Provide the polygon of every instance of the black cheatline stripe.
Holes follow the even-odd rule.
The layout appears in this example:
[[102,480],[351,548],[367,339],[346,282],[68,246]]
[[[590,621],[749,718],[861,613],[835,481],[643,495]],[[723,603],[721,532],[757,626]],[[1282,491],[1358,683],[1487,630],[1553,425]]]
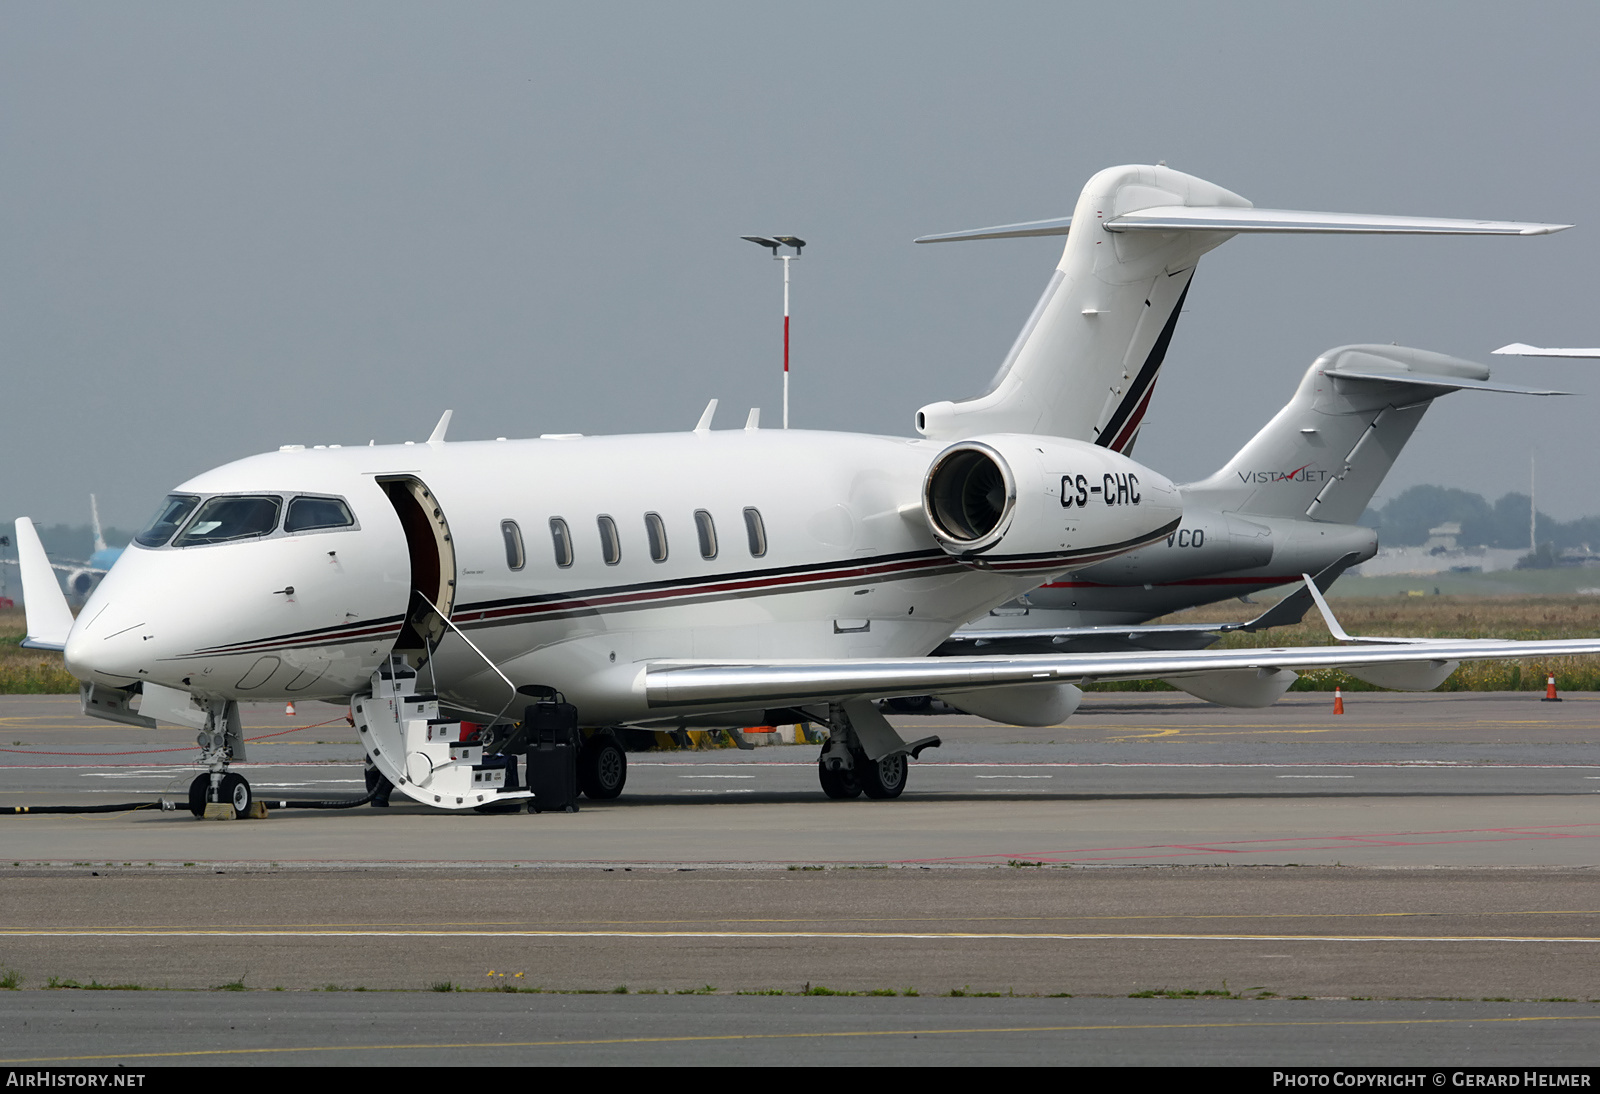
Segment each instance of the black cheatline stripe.
[[1064,553],[1058,552],[1044,552],[998,556],[984,560],[993,563],[1019,563],[1037,560],[1043,563],[1060,560],[1070,561],[1084,555],[1108,552],[1120,552],[1150,543],[1163,538],[1177,528],[1181,521],[1181,516],[1156,530],[1116,543],[1095,545]]
[[820,578],[833,571],[866,569],[902,562],[949,557],[937,550],[925,550],[861,558],[745,571],[727,572],[709,576],[693,576],[621,585],[616,585],[460,604],[452,608],[452,616],[510,608],[529,607],[544,603],[640,594],[682,587],[683,592],[688,593],[699,587],[737,582],[758,581],[813,572]]
[[1121,403],[1103,429],[1097,436],[1095,444],[1109,448],[1116,439],[1123,425],[1139,404],[1147,389],[1153,385],[1161,368],[1189,289],[1192,284],[1192,279],[1187,283],[1155,343]]
[[371,637],[371,632],[379,632],[399,628],[405,617],[397,615],[362,621],[354,624],[340,624],[280,635],[201,649],[196,653],[232,652],[241,647],[255,646],[264,643],[289,643],[301,640],[313,640],[322,642],[361,641]]
[[489,610],[462,610],[453,613],[452,619],[467,629],[522,623],[534,618],[546,619],[702,603],[713,600],[760,596],[788,590],[805,591],[926,575],[929,571],[961,570],[960,562],[940,552],[930,552],[923,558],[871,566],[835,566],[806,573],[790,573],[773,577],[744,578],[736,575],[721,579],[688,583],[650,583],[671,588],[619,587],[618,591],[602,595],[577,593],[557,596],[543,596]]
[[[813,572],[812,580],[820,580],[843,571],[846,583],[860,571],[913,562],[955,562],[941,551],[925,550],[870,557],[729,573],[707,577],[688,577],[473,603],[452,608],[452,621],[474,613],[536,608],[541,605],[553,607],[564,602],[573,602],[572,608],[555,610],[587,610],[588,600],[677,590],[677,596],[691,596],[697,588],[712,586],[767,581]],[[197,650],[195,656],[264,652],[298,645],[366,641],[385,631],[399,628],[405,617],[393,616],[358,623],[335,625]]]

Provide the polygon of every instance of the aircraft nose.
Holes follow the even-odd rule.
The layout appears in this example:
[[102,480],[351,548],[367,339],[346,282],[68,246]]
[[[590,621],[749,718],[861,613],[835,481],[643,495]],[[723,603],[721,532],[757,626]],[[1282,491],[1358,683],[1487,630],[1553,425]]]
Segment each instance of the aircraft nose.
[[133,681],[149,678],[152,643],[145,627],[137,620],[129,621],[123,616],[116,616],[109,620],[111,605],[85,623],[86,612],[74,626],[65,643],[64,658],[67,670],[79,679],[121,686]]
[[124,557],[101,581],[78,616],[65,642],[64,657],[67,669],[78,679],[120,686],[139,680],[152,679],[152,671],[158,661],[157,636],[159,620],[152,611],[150,574],[140,574],[139,558]]

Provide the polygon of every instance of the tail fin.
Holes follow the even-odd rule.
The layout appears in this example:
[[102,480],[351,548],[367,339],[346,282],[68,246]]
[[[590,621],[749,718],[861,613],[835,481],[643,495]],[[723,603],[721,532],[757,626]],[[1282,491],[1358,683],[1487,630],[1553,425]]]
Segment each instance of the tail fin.
[[1239,514],[1348,523],[1357,521],[1435,397],[1454,390],[1469,389],[1543,395],[1564,393],[1488,382],[1488,367],[1436,353],[1388,345],[1354,345],[1330,350],[1313,361],[1290,402],[1220,470],[1205,480],[1182,487],[1185,500]]
[[108,549],[103,533],[98,513],[96,497],[92,492],[90,496],[91,504],[91,511],[92,527],[94,538],[93,554],[97,554]]
[[1036,433],[1090,441],[1123,452],[1132,443],[1146,410],[1199,257],[1239,233],[1492,234],[1545,234],[1567,226],[1254,209],[1247,199],[1203,180],[1162,166],[1121,166],[1095,174],[1082,191],[1072,217],[924,237],[918,243],[1066,234],[1068,238],[1057,269],[986,393],[970,400],[932,403],[917,412],[917,429],[932,439],[949,439],[986,432]]
[[15,521],[16,540],[28,634],[21,645],[29,648],[63,650],[74,619],[31,519],[24,517]]

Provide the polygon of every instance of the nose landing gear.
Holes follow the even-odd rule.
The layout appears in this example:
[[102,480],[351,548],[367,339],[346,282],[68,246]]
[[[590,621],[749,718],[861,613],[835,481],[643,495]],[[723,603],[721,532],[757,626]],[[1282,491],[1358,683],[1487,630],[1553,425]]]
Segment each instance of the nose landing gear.
[[253,811],[254,797],[249,783],[243,776],[228,770],[230,762],[246,759],[246,752],[237,703],[231,700],[213,700],[207,704],[207,720],[196,741],[202,749],[201,761],[210,769],[192,779],[188,794],[188,808],[197,817],[204,816],[212,805],[231,810],[234,819],[241,819],[259,812]]

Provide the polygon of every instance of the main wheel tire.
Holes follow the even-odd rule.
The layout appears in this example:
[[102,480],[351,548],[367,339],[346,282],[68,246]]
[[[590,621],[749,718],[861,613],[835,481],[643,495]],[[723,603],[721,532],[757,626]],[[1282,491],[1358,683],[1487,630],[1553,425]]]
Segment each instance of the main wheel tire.
[[191,812],[194,816],[199,817],[203,815],[207,804],[206,797],[210,787],[210,773],[204,773],[195,777],[189,786],[188,797],[188,805]]
[[819,782],[823,791],[828,798],[835,800],[849,800],[860,796],[862,789],[855,771],[848,769],[830,769],[824,759],[818,759]]
[[233,808],[236,820],[245,817],[249,810],[252,800],[252,793],[249,783],[241,775],[229,773],[224,775],[218,791],[219,800]]
[[626,755],[619,742],[608,734],[591,737],[580,749],[578,759],[578,780],[580,792],[592,800],[613,800],[622,793],[626,782],[627,768]]
[[855,757],[858,776],[862,791],[871,799],[891,799],[899,797],[906,785],[909,767],[906,754],[900,753],[884,757],[876,762],[868,760],[864,754],[858,753]]

